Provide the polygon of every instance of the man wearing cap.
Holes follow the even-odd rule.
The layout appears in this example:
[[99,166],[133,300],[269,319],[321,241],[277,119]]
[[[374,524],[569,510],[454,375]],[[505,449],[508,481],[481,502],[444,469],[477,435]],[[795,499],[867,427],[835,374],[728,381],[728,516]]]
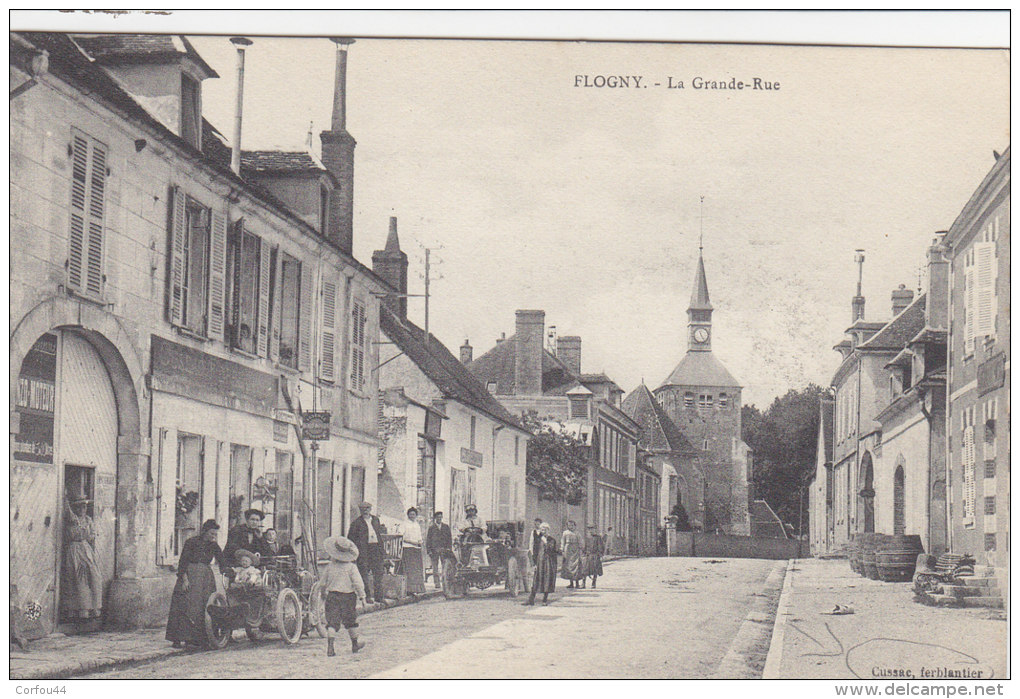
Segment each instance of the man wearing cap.
[[[381,537],[386,533],[377,516],[371,514],[372,507],[371,503],[363,502],[359,507],[361,516],[354,520],[349,529],[347,538],[351,540],[357,548],[359,554],[357,558],[357,567],[362,578],[368,588],[368,603],[372,602],[382,594],[381,584],[384,568],[384,550]],[[373,574],[371,580],[367,577],[369,573]]]
[[229,563],[234,561],[235,552],[240,548],[263,556],[272,555],[262,536],[261,529],[263,514],[259,509],[250,509],[245,512],[245,522],[237,525],[229,530],[226,544],[224,548],[224,556]]
[[443,522],[443,512],[436,512],[433,517],[433,522],[428,531],[426,539],[426,549],[432,564],[434,584],[437,588],[441,586],[442,572],[442,552],[452,550],[452,533],[449,525]]

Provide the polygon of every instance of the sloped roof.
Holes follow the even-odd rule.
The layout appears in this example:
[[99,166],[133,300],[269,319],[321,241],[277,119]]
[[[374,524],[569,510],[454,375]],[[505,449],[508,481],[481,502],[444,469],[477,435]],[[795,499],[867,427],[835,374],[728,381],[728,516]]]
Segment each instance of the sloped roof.
[[491,396],[484,385],[433,335],[429,333],[427,347],[425,341],[425,332],[413,323],[397,316],[383,304],[380,308],[380,328],[387,336],[437,387],[447,399],[452,399],[473,407],[510,426],[524,429],[518,421],[497,401]]
[[138,63],[173,63],[185,56],[193,61],[210,77],[219,77],[217,73],[204,61],[185,36],[170,34],[74,34],[73,39],[99,63],[110,65]]
[[926,293],[921,295],[865,342],[859,345],[857,349],[866,350],[899,350],[906,346],[925,326],[925,317]]
[[789,538],[780,519],[765,500],[753,500],[750,509],[751,536],[755,537],[785,539]]
[[640,425],[639,446],[650,451],[659,452],[665,451],[689,454],[694,452],[693,447],[657,402],[646,385],[641,384],[624,399],[621,406],[623,412]]
[[257,151],[241,151],[241,169],[256,173],[307,173],[318,174],[327,172],[324,166],[316,160],[312,154],[302,151],[261,150]]
[[[496,392],[501,395],[515,395],[516,389],[514,366],[516,353],[516,335],[501,341],[490,350],[467,365],[468,370],[483,383],[497,382]],[[542,366],[542,395],[561,396],[581,382],[563,363],[547,350],[543,349]]]
[[709,351],[688,351],[684,357],[660,387],[672,385],[681,386],[714,386],[740,388],[740,384],[717,358]]

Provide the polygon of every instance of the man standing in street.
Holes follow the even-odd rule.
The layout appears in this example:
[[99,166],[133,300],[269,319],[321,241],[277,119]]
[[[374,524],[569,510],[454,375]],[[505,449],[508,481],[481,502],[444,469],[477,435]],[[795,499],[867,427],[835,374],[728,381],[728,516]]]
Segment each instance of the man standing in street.
[[[382,579],[384,568],[384,551],[382,541],[382,537],[385,532],[378,517],[371,514],[372,504],[364,501],[359,507],[361,516],[354,520],[349,529],[347,538],[353,541],[359,553],[356,563],[360,574],[368,589],[367,602],[371,603],[382,594]],[[368,576],[369,572],[373,573],[370,581]]]
[[452,550],[452,533],[450,527],[443,522],[443,512],[435,512],[433,522],[429,528],[426,538],[426,549],[432,565],[434,584],[437,588],[441,587],[442,575],[442,551]]
[[263,556],[272,555],[263,538],[261,530],[263,517],[262,511],[255,509],[250,509],[245,512],[245,521],[235,526],[229,530],[226,544],[224,548],[224,558],[231,566],[234,562],[233,555],[239,548]]

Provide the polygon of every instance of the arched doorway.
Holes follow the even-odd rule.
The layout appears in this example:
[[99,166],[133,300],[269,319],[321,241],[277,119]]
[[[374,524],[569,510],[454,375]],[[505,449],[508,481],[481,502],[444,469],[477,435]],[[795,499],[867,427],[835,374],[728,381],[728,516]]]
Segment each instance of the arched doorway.
[[862,532],[875,532],[875,505],[874,472],[872,458],[870,452],[866,452],[861,462],[860,477],[861,488],[858,499],[859,511],[858,522]]
[[[104,594],[115,575],[116,514],[119,414],[113,386],[102,356],[79,329],[57,329],[39,336],[20,362],[12,408],[18,419],[11,446],[11,479],[10,520],[11,576],[23,605],[31,608],[29,636],[40,636],[53,630],[60,622],[72,625],[66,630],[93,629],[102,618]],[[94,561],[96,565],[82,566],[84,560]]]
[[893,535],[899,535],[905,534],[905,480],[904,469],[902,465],[898,465],[894,474],[893,495]]

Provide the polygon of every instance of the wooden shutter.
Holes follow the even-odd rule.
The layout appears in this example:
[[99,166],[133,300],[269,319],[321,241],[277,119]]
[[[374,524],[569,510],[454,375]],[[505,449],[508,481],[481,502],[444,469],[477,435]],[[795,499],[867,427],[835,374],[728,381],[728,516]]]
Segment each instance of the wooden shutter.
[[365,333],[366,315],[364,303],[354,299],[352,306],[351,353],[351,388],[359,391],[363,389],[365,366]]
[[994,335],[995,307],[995,242],[979,242],[974,244],[975,266],[975,305],[974,336],[983,336]]
[[975,504],[976,494],[974,429],[973,425],[968,424],[963,433],[962,445],[963,487],[963,519],[965,524],[973,522],[975,515]]
[[184,302],[183,293],[185,258],[185,237],[187,233],[185,224],[186,216],[186,204],[185,197],[179,187],[171,187],[170,236],[170,262],[168,291],[169,295],[168,306],[169,322],[174,325],[179,326],[183,324],[183,312]]
[[335,282],[323,279],[322,288],[322,308],[320,370],[320,378],[331,382],[335,380],[336,319],[337,286]]
[[227,218],[225,213],[221,211],[213,211],[211,219],[210,245],[209,314],[208,333],[211,338],[222,341],[224,337],[226,294],[227,230]]
[[973,354],[975,345],[975,320],[976,310],[975,269],[969,257],[974,252],[967,253],[967,262],[965,266],[965,296],[964,300],[965,304],[965,356]]
[[86,269],[86,281],[85,290],[90,294],[97,297],[102,295],[104,281],[103,274],[105,188],[107,167],[106,148],[95,141],[91,141],[88,223],[89,230]]
[[161,429],[159,435],[158,456],[159,456],[157,504],[157,565],[171,565],[175,559],[173,546],[176,512],[177,430]]
[[258,303],[258,323],[257,354],[264,357],[268,356],[269,338],[269,318],[271,251],[265,240],[260,240],[259,253],[259,280]]
[[72,172],[70,218],[68,272],[68,285],[79,290],[83,289],[85,254],[86,186],[88,170],[88,140],[77,134],[72,134]]
[[96,297],[101,296],[104,282],[103,274],[104,224],[106,170],[106,147],[75,131],[72,135],[72,173],[68,261],[68,286]]
[[300,281],[299,332],[298,368],[302,371],[311,371],[312,364],[313,305],[314,301],[313,286],[313,272],[310,265],[302,262]]
[[272,309],[271,313],[272,321],[270,331],[270,356],[275,360],[279,360],[282,319],[282,299],[284,291],[282,271],[283,267],[282,262],[283,254],[279,248],[274,248],[275,258],[275,268],[273,272],[276,287],[272,291]]

